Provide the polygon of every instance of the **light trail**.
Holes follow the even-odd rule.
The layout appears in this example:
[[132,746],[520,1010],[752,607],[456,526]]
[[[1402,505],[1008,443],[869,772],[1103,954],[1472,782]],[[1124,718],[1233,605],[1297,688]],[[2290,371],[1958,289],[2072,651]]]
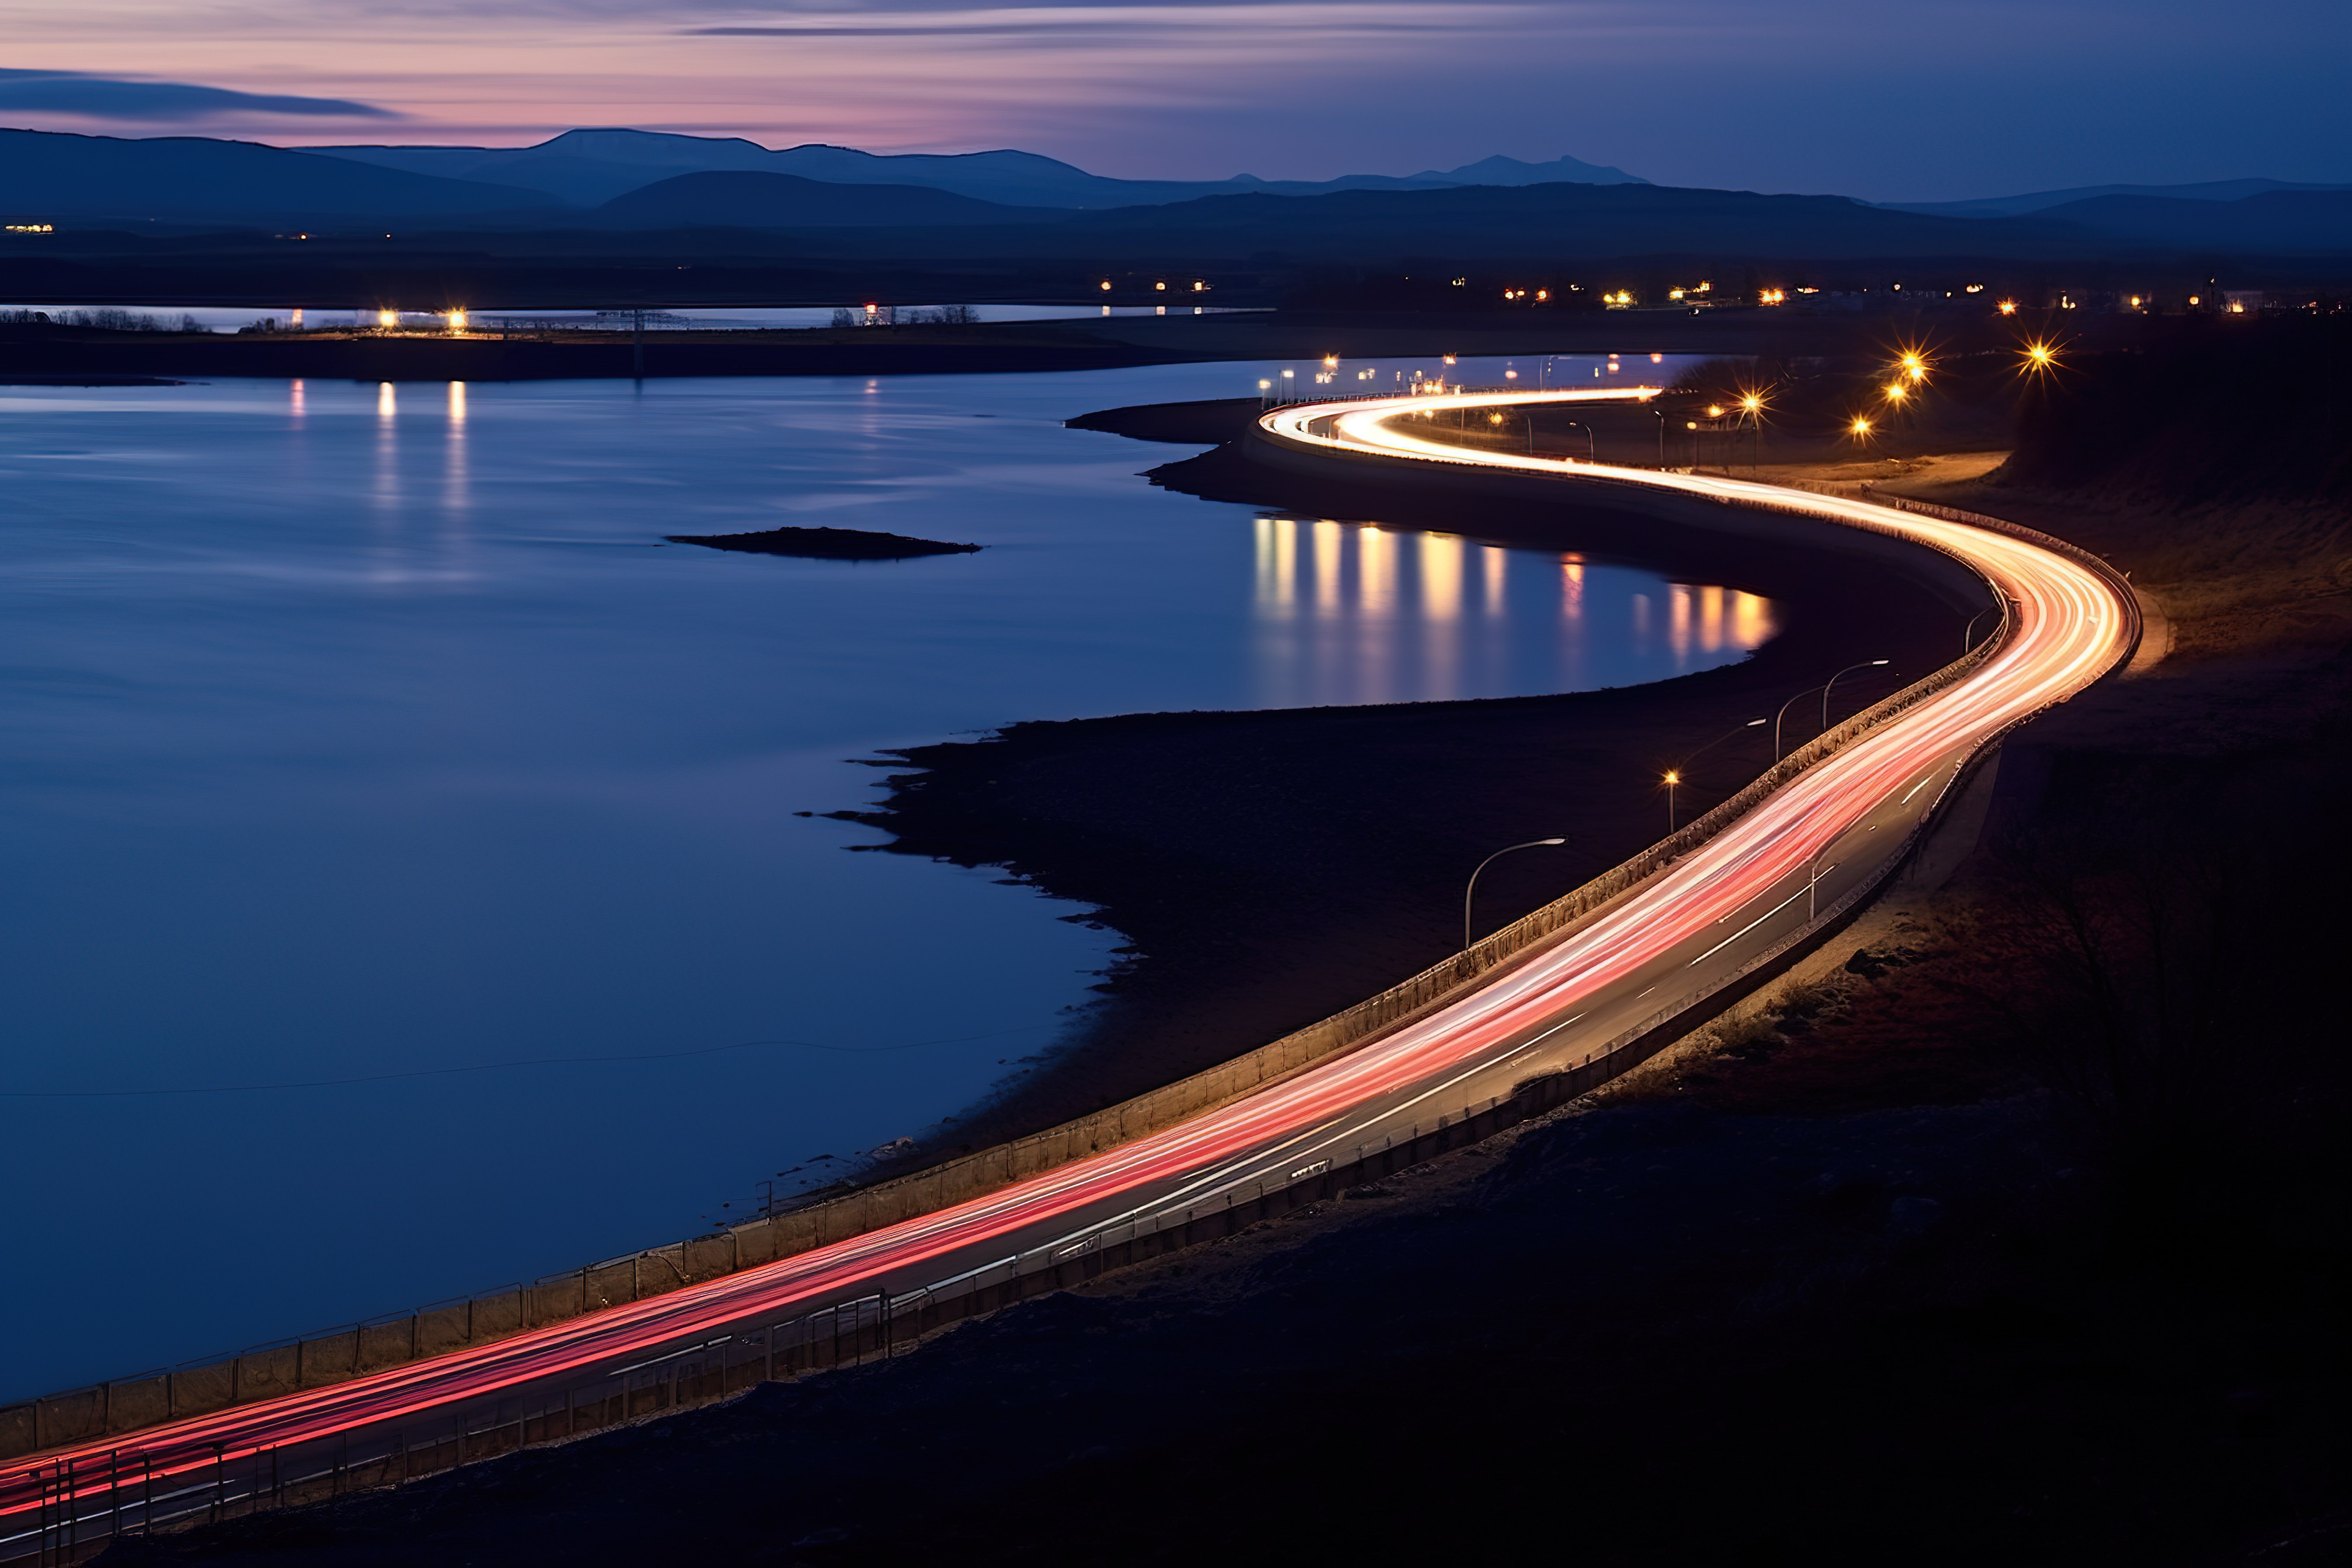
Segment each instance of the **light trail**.
[[1437,1011],[1224,1106],[988,1194],[788,1258],[420,1362],[11,1461],[0,1478],[0,1535],[39,1504],[33,1469],[68,1460],[99,1466],[110,1451],[138,1451],[161,1479],[205,1474],[227,1459],[394,1424],[531,1384],[666,1358],[731,1327],[824,1308],[896,1280],[970,1278],[1028,1247],[1082,1248],[1112,1226],[1237,1187],[1254,1164],[1274,1174],[1447,1089],[1511,1062],[1590,1015],[1600,1032],[1660,984],[1660,968],[1686,973],[1678,951],[1799,878],[1799,890],[1699,956],[1709,959],[1819,885],[1822,855],[1877,812],[1906,808],[1927,781],[2021,721],[2090,685],[2126,653],[2135,622],[2129,602],[2096,570],[2026,540],[1863,502],[1740,480],[1567,462],[1446,445],[1413,432],[1434,411],[1652,397],[1655,388],[1409,396],[1280,409],[1260,421],[1270,436],[1308,449],[1630,484],[1717,501],[1760,503],[1911,539],[1966,563],[2011,603],[2006,638],[1978,668],[1821,761],[1595,919],[1490,976]]

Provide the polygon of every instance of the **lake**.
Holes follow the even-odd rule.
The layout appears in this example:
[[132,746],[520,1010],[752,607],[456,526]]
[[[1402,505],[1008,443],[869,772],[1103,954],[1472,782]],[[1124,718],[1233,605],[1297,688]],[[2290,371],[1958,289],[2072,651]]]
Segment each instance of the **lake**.
[[[1117,405],[1234,395],[1302,363],[1154,367],[1067,375],[446,384],[254,382],[93,390],[0,388],[0,871],[5,874],[0,1107],[10,1275],[0,1401],[260,1342],[578,1265],[707,1228],[856,1152],[950,1117],[1055,1043],[1119,938],[992,874],[845,849],[873,831],[802,814],[866,805],[881,774],[847,760],[1015,721],[1137,711],[1502,695],[1636,683],[1737,659],[1772,630],[1765,601],[1618,564],[1196,500],[1135,477],[1187,451],[1059,427],[1064,417]],[[662,542],[789,524],[872,529],[987,546],[978,553],[873,564],[785,560]],[[1554,376],[1600,380],[1604,362],[1558,357]],[[1382,384],[1433,361],[1350,364]],[[1448,373],[1498,381],[1502,361]]]

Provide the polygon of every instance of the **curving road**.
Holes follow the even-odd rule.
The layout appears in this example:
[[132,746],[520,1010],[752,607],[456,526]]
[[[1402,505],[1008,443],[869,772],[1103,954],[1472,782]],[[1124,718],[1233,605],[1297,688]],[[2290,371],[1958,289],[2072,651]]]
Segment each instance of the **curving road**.
[[[1214,1110],[972,1201],[772,1264],[418,1363],[13,1462],[0,1475],[0,1556],[30,1551],[39,1470],[68,1458],[87,1469],[114,1451],[141,1454],[160,1489],[198,1495],[226,1458],[399,1430],[429,1419],[446,1436],[452,1413],[524,1396],[563,1401],[565,1389],[838,1301],[1030,1268],[1182,1220],[1243,1192],[1307,1177],[1501,1094],[1536,1073],[1586,1059],[1712,993],[1844,896],[1872,884],[1969,757],[2011,725],[2087,687],[2126,656],[2137,625],[2131,602],[2099,571],[2031,541],[1862,502],[1736,480],[1472,451],[1433,440],[1433,414],[1630,395],[1612,391],[1420,396],[1283,408],[1261,421],[1268,437],[1296,447],[1646,486],[1720,501],[1757,502],[1916,540],[1966,562],[2012,605],[1998,647],[1972,671],[1804,772],[1692,853],[1600,913],[1432,1014]],[[104,1497],[84,1500],[98,1531]]]

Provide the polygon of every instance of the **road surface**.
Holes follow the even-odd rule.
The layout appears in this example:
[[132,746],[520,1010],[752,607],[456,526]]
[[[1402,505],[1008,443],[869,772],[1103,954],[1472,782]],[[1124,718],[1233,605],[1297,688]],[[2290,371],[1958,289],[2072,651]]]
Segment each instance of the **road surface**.
[[[804,1254],[424,1362],[11,1462],[0,1476],[0,1557],[31,1552],[40,1485],[70,1459],[79,1477],[105,1469],[109,1454],[137,1455],[165,1520],[170,1497],[203,1500],[226,1468],[261,1454],[313,1456],[426,1426],[444,1436],[466,1414],[566,1397],[562,1392],[838,1302],[1045,1264],[1330,1168],[1502,1095],[1538,1073],[1580,1062],[1713,993],[1849,891],[1872,882],[1971,755],[2011,725],[2084,689],[2126,655],[2136,624],[2130,605],[2099,571],[2031,541],[1853,500],[1722,479],[1576,464],[1443,445],[1433,416],[1629,395],[1617,391],[1418,396],[1282,408],[1261,421],[1268,433],[1294,445],[1638,485],[1717,500],[1761,501],[1928,542],[1968,563],[2011,605],[1998,647],[1973,670],[1797,776],[1702,846],[1562,938],[1499,970],[1441,1009],[1223,1107],[973,1200]],[[84,1538],[104,1530],[108,1493],[81,1495]]]

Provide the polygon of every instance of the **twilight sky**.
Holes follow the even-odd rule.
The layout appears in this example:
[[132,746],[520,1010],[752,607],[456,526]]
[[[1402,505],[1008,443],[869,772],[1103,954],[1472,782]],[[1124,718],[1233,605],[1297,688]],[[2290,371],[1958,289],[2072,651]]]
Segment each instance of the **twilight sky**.
[[2179,0],[1534,0],[1416,5],[1371,0],[987,5],[935,0],[0,0],[0,124],[46,130],[238,136],[284,144],[375,142],[522,144],[576,125],[615,125],[903,152],[1021,147],[1124,177],[1315,177],[1449,167],[1498,152],[1535,161],[1567,153],[1668,183],[1925,201],[2111,182],[2170,183],[2248,176],[2352,182],[2352,100],[2341,75],[2352,53],[2352,8],[2336,0],[2244,0],[2221,7]]

